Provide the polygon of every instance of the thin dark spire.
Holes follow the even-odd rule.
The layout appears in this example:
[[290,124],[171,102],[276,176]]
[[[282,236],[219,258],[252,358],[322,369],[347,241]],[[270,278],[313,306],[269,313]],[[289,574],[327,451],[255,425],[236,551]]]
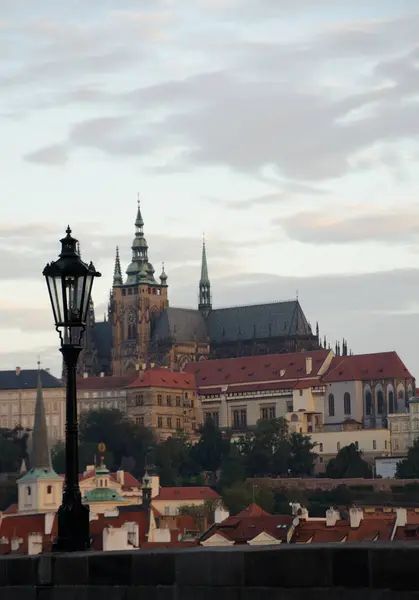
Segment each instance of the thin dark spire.
[[121,269],[119,253],[119,249],[117,245],[116,249],[116,253],[114,270],[113,285],[115,286],[122,285],[123,283]]
[[34,424],[32,436],[32,449],[30,459],[30,468],[45,469],[51,470],[51,457],[48,444],[48,434],[45,411],[41,378],[41,373],[40,362],[38,359],[37,387]]
[[208,315],[212,308],[211,293],[211,286],[208,271],[208,266],[207,262],[206,249],[205,238],[203,237],[202,253],[201,270],[201,275],[199,283],[199,303],[198,307],[204,316],[208,316]]

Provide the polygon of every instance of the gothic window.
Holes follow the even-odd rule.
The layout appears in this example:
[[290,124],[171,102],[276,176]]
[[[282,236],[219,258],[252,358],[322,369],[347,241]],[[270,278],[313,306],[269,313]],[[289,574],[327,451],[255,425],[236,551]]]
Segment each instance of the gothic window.
[[372,395],[370,391],[367,391],[365,395],[365,412],[367,416],[370,416],[372,413]]
[[378,415],[382,415],[384,412],[384,398],[382,390],[379,390],[377,393],[377,413]]
[[346,392],[344,395],[344,414],[346,415],[350,415],[351,413],[351,400],[350,393]]
[[335,407],[334,396],[333,394],[329,394],[328,399],[328,408],[329,416],[335,416]]
[[395,412],[394,393],[391,389],[389,392],[388,390],[388,399],[389,413],[391,414]]

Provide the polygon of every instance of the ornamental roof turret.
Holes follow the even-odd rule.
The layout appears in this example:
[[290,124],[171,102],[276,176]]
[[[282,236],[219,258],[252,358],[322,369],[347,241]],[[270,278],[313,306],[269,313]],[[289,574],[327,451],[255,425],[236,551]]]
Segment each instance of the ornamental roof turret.
[[168,277],[165,271],[165,266],[163,261],[162,266],[162,271],[160,275],[160,280],[162,285],[166,285]]
[[148,245],[144,235],[143,226],[144,228],[144,221],[142,217],[139,197],[138,199],[138,205],[137,214],[135,222],[135,236],[131,246],[132,250],[132,260],[126,271],[127,277],[126,284],[136,284],[140,282],[143,283],[158,284],[154,277],[154,269],[152,265],[148,260]]
[[116,253],[114,271],[113,284],[114,286],[118,286],[123,284],[121,269],[119,253],[119,249],[117,245],[116,249]]

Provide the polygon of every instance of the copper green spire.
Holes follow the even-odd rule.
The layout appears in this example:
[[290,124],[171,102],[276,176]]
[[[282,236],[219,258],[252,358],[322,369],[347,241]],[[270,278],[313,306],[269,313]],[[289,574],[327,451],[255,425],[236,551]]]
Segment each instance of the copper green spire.
[[51,469],[51,458],[48,443],[48,435],[41,379],[40,363],[38,361],[37,386],[34,424],[32,436],[32,451],[30,457],[30,465],[31,469]]
[[208,269],[206,253],[206,248],[205,239],[203,239],[202,255],[201,270],[201,275],[199,283],[199,304],[198,308],[206,318],[210,312],[212,308],[211,297],[211,286],[208,273]]
[[[131,284],[146,283],[155,284],[157,283],[154,277],[154,269],[152,265],[148,260],[148,245],[143,232],[144,223],[140,208],[140,201],[139,196],[137,201],[138,205],[137,214],[135,222],[135,236],[131,247],[132,249],[132,260],[126,272],[128,277],[126,283]],[[140,276],[141,273],[146,273],[146,278],[144,275]]]
[[114,270],[113,285],[116,286],[122,285],[123,283],[121,271],[120,259],[119,254],[119,249],[117,245],[116,249],[116,253]]
[[138,207],[137,211],[137,215],[135,223],[136,228],[140,230],[144,227],[144,223],[141,212],[140,203],[140,197],[138,193],[137,198],[137,203]]

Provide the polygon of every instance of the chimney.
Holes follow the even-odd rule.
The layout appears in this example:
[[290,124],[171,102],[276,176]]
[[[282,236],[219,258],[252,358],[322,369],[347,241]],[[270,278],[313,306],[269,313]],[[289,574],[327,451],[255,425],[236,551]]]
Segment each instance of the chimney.
[[117,481],[122,485],[120,486],[124,486],[124,471],[122,470],[118,470],[116,474],[117,476]]
[[340,521],[340,513],[332,507],[330,507],[326,512],[326,526],[329,527],[334,527],[336,524],[339,519]]
[[350,523],[350,527],[353,528],[358,528],[363,518],[363,510],[360,508],[356,507],[352,507],[349,512]]
[[18,365],[16,368],[16,376],[19,376],[21,371],[21,369]]
[[88,378],[88,373],[86,372],[83,373],[83,378]]
[[396,511],[396,522],[395,527],[405,527],[407,523],[407,512],[406,508],[397,508]]
[[100,377],[102,377],[102,379],[105,375],[106,374],[102,371],[101,373],[100,371]]
[[307,375],[311,374],[312,370],[312,358],[310,357],[306,357],[306,373]]

